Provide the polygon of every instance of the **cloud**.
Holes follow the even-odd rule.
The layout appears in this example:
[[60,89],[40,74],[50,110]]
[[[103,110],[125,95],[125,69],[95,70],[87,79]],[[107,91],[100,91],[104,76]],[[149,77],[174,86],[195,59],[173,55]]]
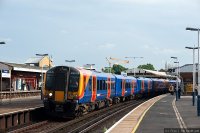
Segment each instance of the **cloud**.
[[101,49],[111,49],[115,47],[116,45],[111,43],[108,43],[104,44],[97,46]]

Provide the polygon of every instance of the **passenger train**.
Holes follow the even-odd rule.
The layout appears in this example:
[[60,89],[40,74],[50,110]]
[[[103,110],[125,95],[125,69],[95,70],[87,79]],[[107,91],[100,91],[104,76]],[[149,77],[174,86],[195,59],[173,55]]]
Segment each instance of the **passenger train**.
[[92,111],[98,109],[122,102],[126,100],[143,97],[150,97],[164,93],[168,92],[169,85],[175,85],[175,80],[164,79],[150,78],[137,78],[129,76],[115,75],[116,74],[98,72],[94,70],[87,70],[82,68],[78,68],[65,66],[56,66],[47,71],[44,77],[44,83],[43,98],[44,106],[47,111],[52,114],[56,114],[63,117],[76,117]]

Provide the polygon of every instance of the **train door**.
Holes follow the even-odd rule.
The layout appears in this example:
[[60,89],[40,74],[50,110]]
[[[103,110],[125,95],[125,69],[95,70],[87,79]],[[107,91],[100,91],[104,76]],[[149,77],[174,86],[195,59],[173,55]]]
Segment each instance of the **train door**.
[[92,78],[92,93],[91,102],[95,102],[96,98],[97,90],[97,78],[98,77],[94,76]]
[[122,85],[121,84],[122,87],[122,96],[125,96],[125,86],[126,82],[125,79],[122,79],[122,83],[121,81]]
[[111,93],[111,79],[112,78],[108,77],[107,82],[107,97],[109,100]]
[[144,80],[141,80],[141,92],[142,94],[145,93],[145,85]]
[[148,80],[148,96],[150,96],[151,90],[151,82],[152,81]]
[[131,85],[132,83],[131,88],[131,94],[132,96],[135,92],[136,86],[136,81],[134,80],[132,80]]

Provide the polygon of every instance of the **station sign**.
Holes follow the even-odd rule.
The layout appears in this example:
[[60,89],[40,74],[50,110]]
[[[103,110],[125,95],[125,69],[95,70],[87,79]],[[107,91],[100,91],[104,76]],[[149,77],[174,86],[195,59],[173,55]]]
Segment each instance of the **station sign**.
[[11,76],[11,74],[9,70],[2,70],[2,78],[10,78]]

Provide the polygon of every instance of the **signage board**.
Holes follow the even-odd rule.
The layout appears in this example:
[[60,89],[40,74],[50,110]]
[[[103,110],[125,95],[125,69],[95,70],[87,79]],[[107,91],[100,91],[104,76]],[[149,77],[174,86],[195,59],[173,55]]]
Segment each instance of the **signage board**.
[[11,76],[11,74],[9,70],[2,70],[2,78],[10,78]]

